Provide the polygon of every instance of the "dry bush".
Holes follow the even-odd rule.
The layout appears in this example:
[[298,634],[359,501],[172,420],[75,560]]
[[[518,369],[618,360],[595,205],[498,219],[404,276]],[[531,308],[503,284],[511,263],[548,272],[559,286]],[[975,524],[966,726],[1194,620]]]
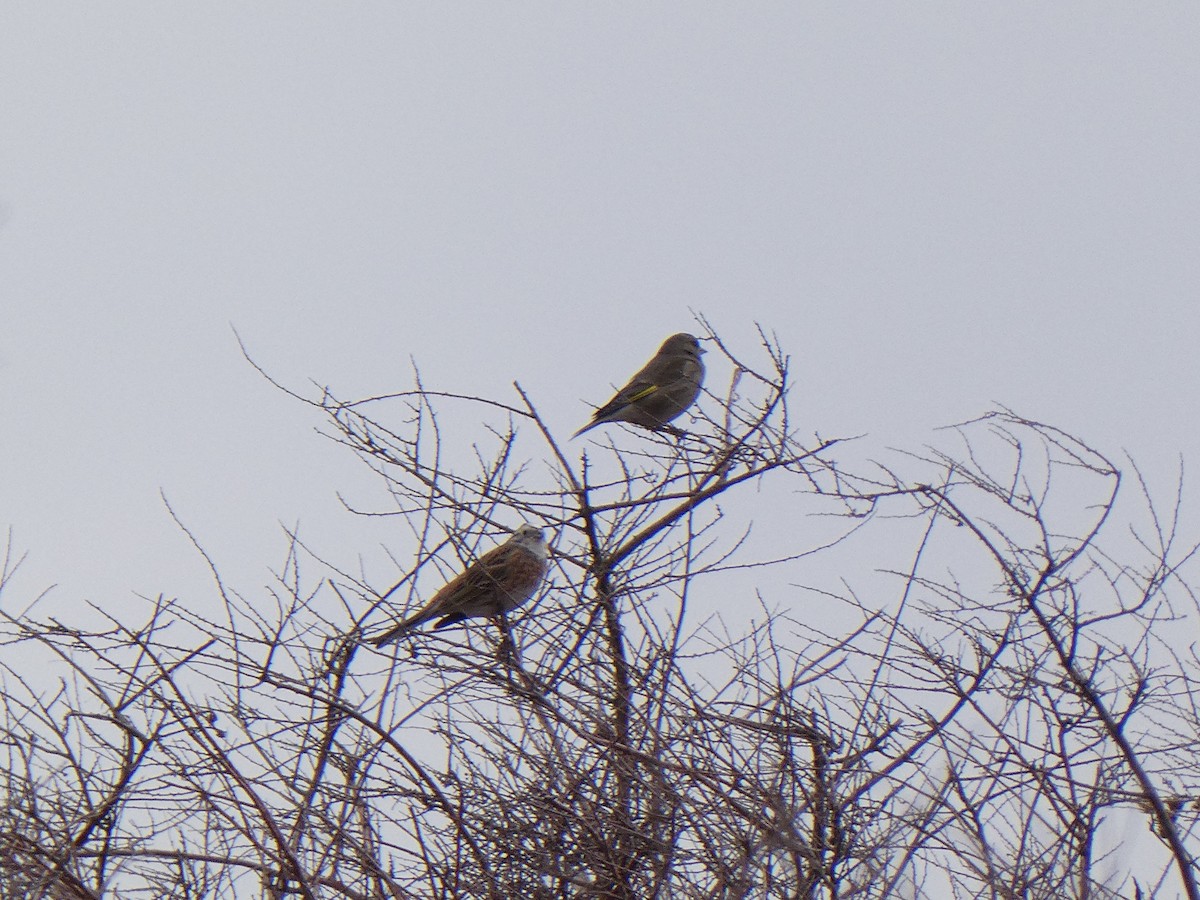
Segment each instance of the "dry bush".
[[[219,616],[164,598],[148,599],[142,617],[93,627],[40,619],[36,610],[6,616],[2,741],[9,761],[0,843],[0,892],[6,897],[600,898],[1199,897],[1194,856],[1198,775],[1195,630],[1198,606],[1181,571],[1195,553],[1176,536],[1177,507],[1161,516],[1146,491],[1123,491],[1121,470],[1073,436],[1002,410],[946,431],[947,448],[893,454],[887,465],[855,459],[855,442],[800,438],[788,411],[788,357],[767,335],[751,360],[709,335],[734,376],[703,397],[683,436],[610,426],[575,444],[561,444],[518,385],[511,404],[425,389],[350,402],[326,393],[307,401],[325,417],[325,432],[377,473],[382,505],[358,511],[402,526],[391,573],[367,578],[294,539],[273,591],[244,597],[216,576]],[[507,619],[415,634],[382,651],[361,643],[524,520],[554,532],[554,567],[539,597]],[[1105,820],[1121,815],[1145,824],[1150,848],[1135,859],[1104,839]],[[466,455],[455,435],[463,420],[484,421]]]

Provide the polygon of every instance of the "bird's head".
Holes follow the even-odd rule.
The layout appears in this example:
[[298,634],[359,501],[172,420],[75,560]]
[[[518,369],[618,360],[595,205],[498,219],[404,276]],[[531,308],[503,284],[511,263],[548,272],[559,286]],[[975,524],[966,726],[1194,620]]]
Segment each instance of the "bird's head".
[[549,559],[549,548],[543,530],[531,524],[526,523],[517,528],[510,541],[523,547],[543,559]]
[[698,338],[689,333],[677,333],[666,339],[659,349],[659,354],[675,355],[682,354],[699,356],[705,352],[701,346]]

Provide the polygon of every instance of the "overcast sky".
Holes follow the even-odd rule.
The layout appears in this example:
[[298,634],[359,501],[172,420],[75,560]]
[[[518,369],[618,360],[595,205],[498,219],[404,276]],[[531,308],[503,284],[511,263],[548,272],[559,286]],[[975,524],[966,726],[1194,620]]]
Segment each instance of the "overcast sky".
[[356,462],[314,433],[315,415],[268,387],[241,357],[232,328],[273,376],[300,388],[311,378],[349,398],[405,389],[414,357],[430,387],[509,398],[518,378],[565,438],[669,333],[696,327],[689,309],[704,313],[734,346],[752,347],[754,321],[776,331],[794,357],[795,407],[805,426],[826,436],[866,433],[881,446],[919,447],[935,427],[985,412],[995,401],[1074,432],[1111,454],[1127,448],[1170,493],[1176,456],[1199,459],[1196,343],[1200,327],[1200,5],[1071,3],[744,4],[78,3],[7,4],[0,16],[0,409],[0,519],[29,558],[9,608],[50,586],[56,612],[86,599],[116,610],[136,592],[189,595],[207,590],[202,564],[169,520],[159,492],[244,588],[263,582],[284,548],[278,523],[297,524],[329,556],[345,559],[387,542],[389,525],[345,514],[334,494],[364,484]]

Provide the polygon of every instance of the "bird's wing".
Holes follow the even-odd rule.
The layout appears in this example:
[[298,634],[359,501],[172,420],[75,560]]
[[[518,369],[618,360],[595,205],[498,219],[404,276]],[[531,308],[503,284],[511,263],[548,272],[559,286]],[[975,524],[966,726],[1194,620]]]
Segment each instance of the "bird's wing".
[[413,628],[440,616],[451,615],[461,611],[465,605],[485,591],[493,590],[497,581],[495,574],[498,560],[508,545],[504,544],[491,550],[436,592],[432,598],[419,610],[403,620],[373,641],[377,645],[386,644]]
[[620,389],[614,397],[594,413],[594,417],[598,419],[611,414],[631,404],[647,398],[661,389],[694,371],[695,360],[687,356],[662,358],[656,356],[634,375],[626,385]]
[[452,607],[468,602],[485,593],[494,591],[497,585],[503,584],[513,564],[513,554],[523,552],[510,542],[506,542],[483,555],[458,578],[439,593],[447,593],[446,605]]
[[661,389],[659,384],[642,380],[634,380],[624,387],[605,404],[596,410],[593,414],[593,419],[601,419],[653,394]]

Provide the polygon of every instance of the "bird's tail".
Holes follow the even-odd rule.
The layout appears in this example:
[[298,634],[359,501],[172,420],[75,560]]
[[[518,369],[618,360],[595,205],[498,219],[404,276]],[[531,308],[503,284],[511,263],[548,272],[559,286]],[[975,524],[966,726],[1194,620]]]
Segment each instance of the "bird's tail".
[[400,622],[378,637],[372,638],[367,642],[377,647],[381,647],[398,640],[409,631],[434,617],[426,614],[418,613]]
[[572,440],[578,437],[584,433],[601,424],[604,424],[600,421],[593,421],[576,431],[571,437]]

